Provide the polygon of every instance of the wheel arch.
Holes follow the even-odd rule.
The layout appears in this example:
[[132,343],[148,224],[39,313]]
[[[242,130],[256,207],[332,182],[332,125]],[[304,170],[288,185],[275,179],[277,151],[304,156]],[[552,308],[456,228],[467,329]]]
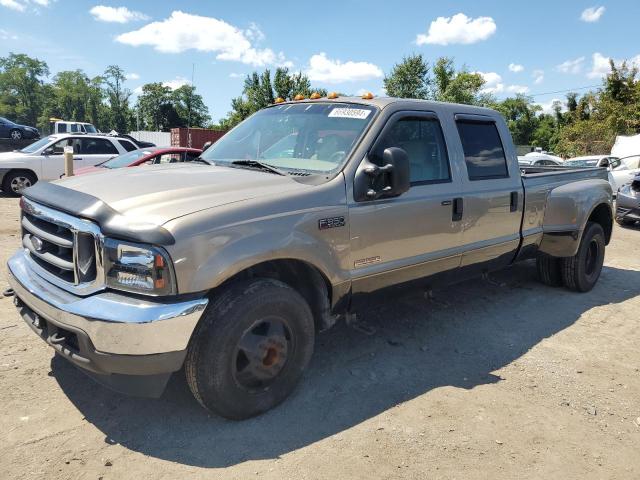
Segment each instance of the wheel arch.
[[33,169],[27,168],[8,168],[5,170],[0,172],[0,187],[4,188],[5,182],[7,178],[11,175],[17,172],[25,172],[31,174],[36,178],[34,184],[39,181],[38,175]]
[[332,284],[319,268],[306,261],[294,258],[281,258],[260,262],[246,267],[228,278],[218,286],[211,290],[210,294],[215,296],[216,292],[232,283],[252,278],[270,278],[280,280],[299,293],[308,303],[312,311],[317,330],[324,330],[330,328],[335,322],[335,317],[331,312],[331,308],[334,292]]

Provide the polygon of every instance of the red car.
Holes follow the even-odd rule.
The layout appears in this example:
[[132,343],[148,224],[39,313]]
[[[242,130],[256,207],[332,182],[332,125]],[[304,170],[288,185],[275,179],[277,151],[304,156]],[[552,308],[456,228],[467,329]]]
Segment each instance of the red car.
[[76,175],[81,175],[94,172],[105,171],[104,169],[110,169],[126,167],[133,167],[143,165],[149,165],[180,162],[192,160],[200,156],[203,150],[183,147],[151,147],[149,148],[143,148],[131,151],[94,166],[80,168],[73,173]]

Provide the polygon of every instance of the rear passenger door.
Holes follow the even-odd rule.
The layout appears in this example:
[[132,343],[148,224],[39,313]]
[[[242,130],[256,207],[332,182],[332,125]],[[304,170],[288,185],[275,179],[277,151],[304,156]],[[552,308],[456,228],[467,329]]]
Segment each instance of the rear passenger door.
[[395,113],[389,120],[367,155],[369,161],[383,167],[382,154],[386,148],[397,147],[404,149],[409,156],[411,187],[407,192],[397,197],[360,201],[349,200],[349,222],[351,238],[352,278],[352,291],[356,293],[367,292],[447,271],[455,271],[460,264],[462,235],[461,222],[453,218],[453,199],[461,189],[459,177],[450,166],[449,154],[438,117],[433,113],[408,111]]
[[75,160],[81,162],[82,166],[93,166],[119,155],[119,152],[115,146],[110,140],[102,138],[92,138],[82,138],[79,155],[75,156]]
[[462,267],[476,266],[482,269],[498,268],[511,262],[519,245],[523,203],[523,189],[514,149],[506,125],[489,116],[461,114],[454,116],[461,143],[466,171],[462,178],[463,206],[462,222],[464,250],[461,263]]

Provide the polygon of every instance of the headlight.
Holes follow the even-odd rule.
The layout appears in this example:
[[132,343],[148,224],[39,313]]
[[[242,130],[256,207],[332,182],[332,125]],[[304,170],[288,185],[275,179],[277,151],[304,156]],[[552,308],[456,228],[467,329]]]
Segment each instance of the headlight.
[[107,286],[121,290],[150,295],[171,295],[176,293],[175,277],[169,256],[163,249],[147,245],[142,245],[106,238],[104,244],[104,265],[106,282]]

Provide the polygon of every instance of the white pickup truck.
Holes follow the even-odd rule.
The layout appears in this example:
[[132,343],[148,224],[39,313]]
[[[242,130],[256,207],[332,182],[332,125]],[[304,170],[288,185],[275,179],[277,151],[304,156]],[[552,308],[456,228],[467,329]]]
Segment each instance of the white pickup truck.
[[14,195],[20,195],[23,189],[28,187],[41,180],[49,181],[59,179],[64,173],[64,146],[72,146],[74,150],[74,168],[93,166],[139,147],[127,138],[114,136],[78,134],[64,134],[45,137],[20,150],[12,152],[0,153],[0,186],[4,192]]

